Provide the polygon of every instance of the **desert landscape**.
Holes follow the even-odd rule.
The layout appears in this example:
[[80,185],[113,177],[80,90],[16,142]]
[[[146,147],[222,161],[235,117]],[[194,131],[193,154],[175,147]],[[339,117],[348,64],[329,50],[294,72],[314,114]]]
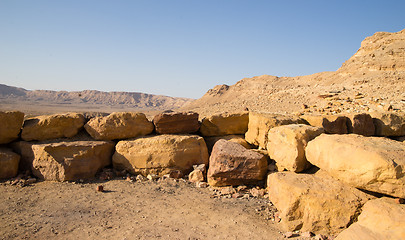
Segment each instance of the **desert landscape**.
[[307,76],[281,77],[266,75],[243,79],[232,85],[217,85],[199,99],[178,98],[140,93],[91,91],[69,92],[38,90],[32,91],[0,83],[0,193],[0,239],[293,239],[405,239],[405,30],[393,33],[379,32],[363,40],[358,51],[335,72],[322,72]]

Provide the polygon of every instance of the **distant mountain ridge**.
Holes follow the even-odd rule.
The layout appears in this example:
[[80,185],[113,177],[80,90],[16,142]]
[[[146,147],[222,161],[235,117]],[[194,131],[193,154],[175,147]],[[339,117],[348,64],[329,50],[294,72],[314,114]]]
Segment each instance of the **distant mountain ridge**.
[[176,109],[194,100],[193,99],[173,97],[135,92],[106,92],[94,90],[71,91],[31,90],[10,86],[4,84],[0,84],[0,103],[6,101],[8,102],[13,100],[22,101],[27,101],[40,104],[73,104],[77,105],[84,104],[92,104],[113,106],[114,105],[123,105],[141,109],[159,110],[162,109]]

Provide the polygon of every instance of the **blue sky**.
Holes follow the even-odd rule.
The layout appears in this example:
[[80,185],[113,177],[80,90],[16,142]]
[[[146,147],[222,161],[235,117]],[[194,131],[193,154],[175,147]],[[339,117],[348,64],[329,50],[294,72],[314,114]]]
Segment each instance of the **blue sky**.
[[0,83],[30,89],[69,90],[133,91],[181,97],[200,98],[208,89],[220,84],[232,85],[242,78],[266,74],[280,76],[296,76],[325,71],[335,71],[346,60],[356,52],[364,38],[378,31],[396,32],[405,28],[405,1],[324,1],[315,1],[195,0],[109,0],[61,0],[55,1],[33,0],[0,0]]

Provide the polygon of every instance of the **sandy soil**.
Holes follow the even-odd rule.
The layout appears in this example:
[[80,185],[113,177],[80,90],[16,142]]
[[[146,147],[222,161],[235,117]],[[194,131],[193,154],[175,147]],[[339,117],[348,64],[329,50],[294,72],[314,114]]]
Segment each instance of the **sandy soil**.
[[[251,198],[247,199],[239,198],[213,197],[213,191],[207,188],[197,188],[192,184],[186,181],[170,179],[157,181],[135,182],[130,182],[120,179],[110,180],[112,181],[79,183],[40,182],[24,187],[12,185],[7,181],[0,182],[0,239],[285,239],[278,226],[272,219],[275,210],[266,198]],[[97,192],[96,187],[102,183],[106,192]]]

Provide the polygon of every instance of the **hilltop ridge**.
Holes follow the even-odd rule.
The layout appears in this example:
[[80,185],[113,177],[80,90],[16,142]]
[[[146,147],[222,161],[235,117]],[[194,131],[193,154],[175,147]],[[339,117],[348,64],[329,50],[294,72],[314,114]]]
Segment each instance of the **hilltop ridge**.
[[398,111],[405,111],[405,29],[396,33],[378,32],[362,41],[361,46],[357,52],[350,58],[335,72],[321,72],[306,76],[288,77],[280,77],[267,75],[245,78],[230,86],[224,85],[218,85],[211,89],[201,98],[185,105],[182,109],[196,111],[204,115],[208,115],[225,111],[241,111],[247,108],[251,110],[283,113],[288,112],[318,112],[327,113],[377,111],[389,106]]

